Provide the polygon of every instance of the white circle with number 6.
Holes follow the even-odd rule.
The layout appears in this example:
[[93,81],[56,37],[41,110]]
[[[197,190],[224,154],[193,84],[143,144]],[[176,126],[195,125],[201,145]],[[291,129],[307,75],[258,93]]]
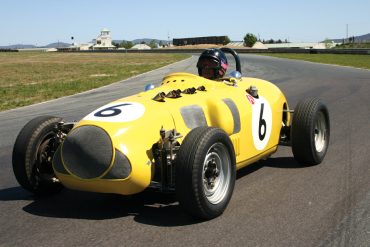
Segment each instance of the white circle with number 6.
[[85,117],[84,120],[98,121],[107,122],[128,122],[133,121],[142,117],[145,111],[145,107],[142,104],[134,102],[114,102],[116,103],[111,103],[104,106],[94,111]]
[[257,150],[263,150],[266,146],[270,138],[272,126],[272,111],[270,106],[267,100],[261,96],[257,99],[255,99],[252,105],[252,133],[254,145]]

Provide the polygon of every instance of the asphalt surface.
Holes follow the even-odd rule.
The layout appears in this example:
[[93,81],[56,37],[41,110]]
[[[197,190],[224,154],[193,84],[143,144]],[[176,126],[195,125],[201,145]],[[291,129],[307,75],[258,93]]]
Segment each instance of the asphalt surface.
[[164,74],[181,70],[195,73],[196,57],[181,62],[152,72],[93,91],[41,104],[0,113],[0,246],[77,246],[81,245],[96,246],[290,246],[370,246],[370,71],[252,55],[241,55],[243,75],[270,80],[282,89],[292,108],[302,97],[321,97],[328,105],[331,121],[331,138],[328,152],[323,164],[304,168],[295,162],[289,147],[283,147],[267,161],[259,162],[239,171],[234,193],[228,208],[221,217],[207,222],[196,221],[183,212],[173,196],[147,192],[129,197],[63,190],[60,194],[47,198],[37,199],[20,187],[14,177],[11,166],[11,152],[16,137],[21,128],[28,120],[40,115],[52,115],[61,116],[68,120],[80,119],[94,109],[112,100],[142,91],[146,83],[159,84]]

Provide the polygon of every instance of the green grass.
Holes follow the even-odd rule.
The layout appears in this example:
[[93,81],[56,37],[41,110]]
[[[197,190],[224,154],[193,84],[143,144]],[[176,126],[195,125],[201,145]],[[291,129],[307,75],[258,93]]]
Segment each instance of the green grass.
[[0,111],[36,103],[80,92],[110,84],[147,71],[152,70],[189,57],[188,55],[176,54],[132,54],[110,53],[47,53],[37,52],[23,53],[0,53]]
[[336,54],[291,54],[277,53],[272,54],[260,54],[263,55],[270,56],[274,57],[292,59],[302,60],[307,61],[319,63],[329,64],[333,64],[337,65],[354,67],[359,68],[370,69],[370,55],[358,55]]

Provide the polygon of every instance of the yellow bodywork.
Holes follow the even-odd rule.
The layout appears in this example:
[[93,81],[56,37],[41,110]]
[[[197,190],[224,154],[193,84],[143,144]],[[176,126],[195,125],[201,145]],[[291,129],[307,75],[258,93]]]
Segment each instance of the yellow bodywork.
[[[181,110],[188,106],[196,106],[201,108],[208,126],[222,128],[230,137],[236,154],[237,170],[275,152],[279,143],[280,133],[283,123],[283,114],[285,114],[284,125],[290,124],[289,113],[283,113],[283,109],[289,109],[284,96],[276,86],[266,81],[254,78],[228,79],[224,81],[212,81],[189,73],[176,73],[165,76],[160,86],[151,90],[117,100],[109,105],[130,102],[143,106],[143,113],[138,115],[135,119],[123,122],[111,121],[107,119],[97,120],[93,118],[86,117],[75,125],[74,129],[87,125],[92,125],[100,127],[105,130],[112,140],[113,148],[117,149],[127,156],[132,168],[130,175],[124,179],[103,179],[106,172],[100,177],[91,179],[82,179],[72,174],[67,175],[54,171],[64,186],[73,189],[106,193],[116,193],[126,195],[138,193],[148,187],[153,177],[153,166],[155,166],[151,147],[160,140],[159,132],[162,127],[167,130],[175,129],[184,136],[178,140],[180,144],[191,129],[184,120]],[[246,91],[251,85],[256,86],[260,97],[264,98],[268,103],[271,109],[272,117],[267,126],[271,125],[271,131],[268,141],[260,151],[256,146],[252,137],[252,118],[257,116],[262,119],[262,114],[253,116],[253,100]],[[160,92],[167,93],[178,88],[182,91],[188,88],[197,88],[204,85],[206,91],[197,90],[195,94],[183,94],[178,98],[165,98],[163,102],[152,100]],[[240,119],[239,126],[235,124],[237,114],[232,112],[230,107],[225,103],[225,99],[234,102]],[[259,131],[266,134],[265,126]],[[114,158],[112,156],[112,167]],[[237,127],[238,132],[234,133]]]

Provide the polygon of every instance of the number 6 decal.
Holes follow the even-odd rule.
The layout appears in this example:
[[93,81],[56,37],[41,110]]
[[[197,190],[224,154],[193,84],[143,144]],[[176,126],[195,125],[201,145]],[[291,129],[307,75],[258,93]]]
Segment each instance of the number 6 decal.
[[252,106],[252,134],[254,145],[257,150],[263,150],[266,146],[270,138],[272,126],[272,113],[271,108],[267,100],[260,96],[258,99],[255,99],[255,103]]
[[[259,122],[259,137],[260,141],[263,141],[264,137],[265,139],[266,131],[266,121],[261,117],[263,117],[264,103],[263,104],[262,102],[261,107]],[[262,126],[263,128],[263,135],[262,132]]]
[[126,102],[122,103],[111,103],[104,106],[96,110],[85,117],[84,120],[98,121],[107,122],[128,122],[133,121],[143,116],[144,112],[145,112],[145,108],[142,104],[133,102]]
[[118,107],[130,105],[132,104],[124,103],[126,104],[121,104],[105,108],[99,111],[94,114],[95,117],[112,117],[118,115],[122,112]]

